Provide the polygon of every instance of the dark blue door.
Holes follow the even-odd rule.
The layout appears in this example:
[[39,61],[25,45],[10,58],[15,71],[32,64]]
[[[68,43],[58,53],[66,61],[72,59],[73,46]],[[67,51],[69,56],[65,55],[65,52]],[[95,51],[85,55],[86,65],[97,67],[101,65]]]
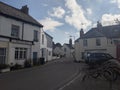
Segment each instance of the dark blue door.
[[33,52],[33,64],[37,64],[37,52]]

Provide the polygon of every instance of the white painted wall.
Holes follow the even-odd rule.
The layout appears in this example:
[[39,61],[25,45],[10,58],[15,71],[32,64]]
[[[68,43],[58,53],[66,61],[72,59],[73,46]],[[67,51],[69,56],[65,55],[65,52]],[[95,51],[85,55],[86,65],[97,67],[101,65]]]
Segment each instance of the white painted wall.
[[[72,53],[71,55],[72,52],[72,48],[71,50],[67,45],[64,44],[62,48],[63,52],[64,51],[65,57],[72,57]],[[66,48],[66,52],[63,50]]]
[[[52,48],[47,48],[47,61],[51,61],[52,59]],[[50,51],[50,56],[49,54]]]
[[75,52],[76,60],[79,61],[84,61],[82,58],[82,54],[80,53],[87,51],[85,50],[90,51],[92,51],[93,52],[92,50],[96,50],[95,49],[97,50],[95,51],[94,52],[103,52],[109,53],[114,57],[116,57],[116,46],[113,44],[111,44],[111,40],[106,38],[107,37],[100,37],[101,41],[101,46],[96,46],[96,38],[90,38],[86,39],[88,40],[88,46],[83,46],[83,39],[80,39],[78,43],[77,41],[75,44]]
[[[43,53],[44,51],[43,56],[46,62],[47,60],[47,40],[45,34],[43,30],[40,30],[40,48],[39,46],[40,50],[40,57],[42,57],[42,48],[44,48],[44,49]],[[44,35],[44,43],[42,43],[42,35]]]
[[[8,56],[9,59],[8,64],[12,64],[10,63],[17,64],[15,63],[23,65],[25,60],[29,60],[31,57],[30,53],[32,52],[30,52],[31,48],[30,45],[26,45],[13,43],[9,43]],[[15,60],[15,48],[18,47],[19,49],[19,47],[23,48],[27,48],[27,59],[19,60]]]
[[[17,20],[12,19],[1,16],[0,17],[0,35],[8,36],[11,37],[11,28],[12,24],[14,25],[18,25],[20,27],[19,38],[22,39],[22,27],[23,23],[24,23],[24,33],[23,40],[33,41],[34,30],[37,30],[39,32],[38,36],[39,38],[40,36],[40,32],[41,28],[37,26],[25,23]],[[15,47],[24,47],[28,48],[28,58],[31,58],[32,60],[33,56],[33,52],[37,52],[38,54],[38,58],[40,58],[40,39],[38,38],[39,40],[38,42],[34,42],[34,45],[32,45],[32,48],[31,45],[26,45],[22,44],[14,43],[11,42],[8,47],[8,54],[9,52],[8,57],[9,57],[8,60],[9,58],[8,63],[10,64],[11,62],[15,63],[19,63],[22,64],[24,60],[15,61],[14,56]],[[1,38],[0,37],[0,42],[2,41],[9,42],[8,40]],[[29,49],[31,48],[31,52]]]

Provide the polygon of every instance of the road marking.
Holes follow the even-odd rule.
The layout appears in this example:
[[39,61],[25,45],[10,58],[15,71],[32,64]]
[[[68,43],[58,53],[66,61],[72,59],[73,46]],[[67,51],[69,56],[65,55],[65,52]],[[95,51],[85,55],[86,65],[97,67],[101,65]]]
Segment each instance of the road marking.
[[63,90],[63,89],[71,84],[76,80],[82,75],[82,73],[78,73],[80,74],[78,75],[73,79],[63,86],[58,89],[59,90]]

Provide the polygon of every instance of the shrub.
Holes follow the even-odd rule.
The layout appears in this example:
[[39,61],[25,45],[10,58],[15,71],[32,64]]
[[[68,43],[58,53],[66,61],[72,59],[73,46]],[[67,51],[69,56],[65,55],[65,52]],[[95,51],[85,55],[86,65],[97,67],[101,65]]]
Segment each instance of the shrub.
[[16,63],[15,65],[11,67],[11,70],[16,70],[24,68],[22,66],[22,65]]
[[31,62],[27,60],[24,62],[24,67],[27,68],[31,67]]

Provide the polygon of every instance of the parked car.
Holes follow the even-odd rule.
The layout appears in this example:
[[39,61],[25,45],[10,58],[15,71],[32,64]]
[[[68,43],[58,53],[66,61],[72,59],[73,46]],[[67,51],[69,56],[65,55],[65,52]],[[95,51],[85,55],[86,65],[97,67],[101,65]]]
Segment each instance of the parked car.
[[108,60],[113,59],[113,58],[110,54],[106,53],[87,53],[84,57],[86,63],[91,64],[99,64]]

